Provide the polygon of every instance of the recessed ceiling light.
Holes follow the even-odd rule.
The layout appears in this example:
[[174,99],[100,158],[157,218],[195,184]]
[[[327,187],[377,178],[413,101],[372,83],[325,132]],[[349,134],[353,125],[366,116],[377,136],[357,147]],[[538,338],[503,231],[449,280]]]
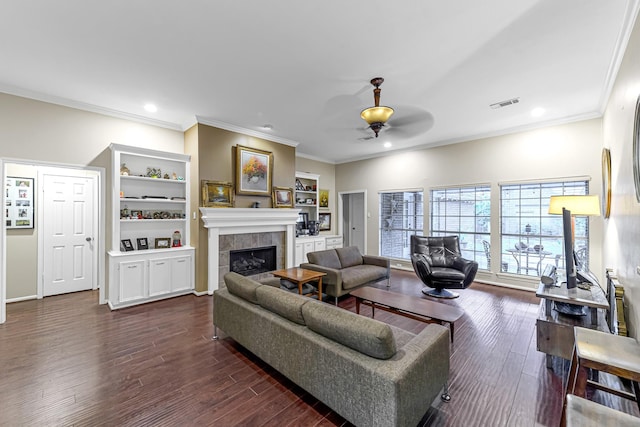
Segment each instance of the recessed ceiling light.
[[390,142],[386,142],[382,145],[386,148],[390,148],[392,145],[392,143]]
[[157,108],[154,104],[148,103],[149,104],[145,104],[144,109],[148,112],[154,113],[157,112],[158,109]]
[[537,107],[539,108],[535,108],[531,111],[531,115],[534,117],[539,117],[545,114],[546,110],[543,108]]

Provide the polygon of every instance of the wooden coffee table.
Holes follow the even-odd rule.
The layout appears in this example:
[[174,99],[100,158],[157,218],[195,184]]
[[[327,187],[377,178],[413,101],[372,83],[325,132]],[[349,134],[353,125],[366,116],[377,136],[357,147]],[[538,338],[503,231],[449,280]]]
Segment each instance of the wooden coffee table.
[[283,278],[297,284],[299,294],[303,295],[303,285],[314,280],[318,280],[318,299],[322,302],[322,277],[326,275],[325,273],[305,269],[297,267],[286,269],[278,270],[271,272],[274,276]]
[[446,304],[431,301],[414,296],[405,295],[371,287],[361,287],[349,293],[356,298],[356,314],[360,312],[360,303],[372,307],[372,319],[375,314],[375,308],[401,315],[409,318],[429,323],[449,324],[451,342],[453,342],[454,336],[454,322],[458,320],[464,313],[463,309]]

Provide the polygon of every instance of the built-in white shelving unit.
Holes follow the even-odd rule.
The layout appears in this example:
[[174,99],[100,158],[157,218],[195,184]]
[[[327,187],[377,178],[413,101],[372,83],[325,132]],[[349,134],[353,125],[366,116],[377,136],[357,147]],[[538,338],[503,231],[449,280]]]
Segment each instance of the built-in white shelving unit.
[[108,255],[109,280],[107,297],[110,307],[114,309],[192,292],[194,288],[194,250],[189,244],[189,172],[190,156],[112,144],[111,148],[111,243]]
[[296,172],[295,203],[295,207],[301,209],[301,212],[307,212],[309,221],[318,221],[319,186],[319,175],[303,172]]

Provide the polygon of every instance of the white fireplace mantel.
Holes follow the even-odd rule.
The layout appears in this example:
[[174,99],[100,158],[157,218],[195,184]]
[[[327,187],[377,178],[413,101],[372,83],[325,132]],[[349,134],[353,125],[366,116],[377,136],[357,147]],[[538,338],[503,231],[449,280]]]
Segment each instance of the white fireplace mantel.
[[286,268],[294,267],[295,228],[300,209],[274,208],[210,208],[200,207],[201,217],[208,232],[208,292],[210,296],[219,286],[219,236],[224,235],[250,233],[272,232],[285,231],[286,253],[285,258]]

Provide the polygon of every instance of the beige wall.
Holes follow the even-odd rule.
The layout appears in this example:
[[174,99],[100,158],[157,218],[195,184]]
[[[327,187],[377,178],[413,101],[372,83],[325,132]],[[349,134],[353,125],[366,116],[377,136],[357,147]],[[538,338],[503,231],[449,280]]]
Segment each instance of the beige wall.
[[320,213],[331,213],[331,230],[321,232],[321,234],[337,234],[337,194],[335,188],[335,165],[305,158],[300,157],[296,157],[296,171],[316,174],[320,175],[319,180],[319,189],[325,189],[329,191],[329,205],[328,209],[320,209]]
[[[6,229],[7,239],[6,270],[6,297],[8,300],[24,298],[35,297],[37,293],[37,231],[36,214],[34,209],[34,228],[30,229]],[[33,178],[35,184],[37,181],[37,168],[30,165],[12,164],[8,164],[6,168],[6,176],[18,177]],[[36,195],[34,192],[34,203],[36,200]],[[36,184],[35,190],[39,189]]]
[[[197,163],[197,177],[202,180],[235,182],[235,146],[240,145],[267,151],[273,153],[273,175],[272,186],[294,187],[296,159],[294,147],[201,124],[187,131],[185,139],[186,143],[186,154],[192,155],[192,163]],[[198,220],[196,238],[192,240],[192,245],[197,242],[196,257],[196,291],[201,292],[207,291],[207,238],[208,232],[201,220]],[[271,196],[235,196],[235,208],[248,208],[255,202],[260,202],[260,208],[268,208],[272,206]],[[197,200],[200,206],[200,189],[192,186],[191,191],[192,202]]]
[[[32,100],[0,93],[0,157],[7,159],[7,174],[11,174],[18,163],[11,163],[11,159],[19,159],[28,164],[28,161],[81,166],[91,165],[108,167],[108,157],[103,156],[110,143],[116,143],[179,153],[184,153],[184,139],[183,132],[165,129],[98,114]],[[37,295],[35,278],[37,261],[37,230],[33,229],[27,237],[24,230],[19,233],[7,229],[7,299],[16,299]],[[16,266],[27,266],[22,273],[16,271]]]
[[604,266],[614,268],[625,289],[625,300],[628,307],[628,327],[631,335],[637,338],[640,321],[640,276],[635,272],[640,263],[640,205],[636,199],[632,165],[633,151],[632,137],[634,126],[634,113],[637,99],[640,93],[640,28],[637,21],[605,112],[603,123],[604,146],[610,149],[612,168],[612,195],[611,216],[605,223]]
[[[367,189],[367,210],[370,215],[367,224],[367,253],[379,254],[379,204],[378,191],[424,188],[426,200],[429,188],[484,183],[492,186],[492,248],[499,248],[499,183],[578,177],[591,177],[590,192],[595,195],[601,193],[600,151],[601,147],[601,119],[580,122],[434,148],[402,153],[380,158],[336,165],[336,191]],[[593,218],[591,222],[591,268],[602,276],[601,257],[602,223],[601,218]],[[496,273],[487,274],[479,273],[479,278],[488,281],[532,288],[537,287],[537,281],[519,280]],[[428,203],[424,210],[428,213]]]

